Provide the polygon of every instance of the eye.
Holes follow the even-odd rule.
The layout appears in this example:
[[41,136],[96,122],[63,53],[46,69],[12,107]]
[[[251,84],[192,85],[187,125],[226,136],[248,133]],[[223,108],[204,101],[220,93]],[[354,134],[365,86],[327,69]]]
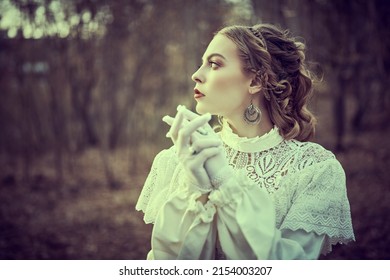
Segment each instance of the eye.
[[214,61],[208,61],[208,65],[214,70],[218,69],[220,66],[221,65]]

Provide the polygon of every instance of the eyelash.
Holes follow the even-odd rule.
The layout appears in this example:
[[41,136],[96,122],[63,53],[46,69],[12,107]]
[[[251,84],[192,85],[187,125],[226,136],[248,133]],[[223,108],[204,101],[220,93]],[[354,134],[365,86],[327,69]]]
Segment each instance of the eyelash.
[[[209,67],[213,68],[212,69],[221,67],[222,66],[218,63],[214,61],[208,61],[208,63],[207,63]],[[199,64],[198,69],[201,68],[202,65],[200,65]]]
[[208,61],[208,65],[212,68],[216,67],[218,68],[221,66],[219,64],[213,61]]

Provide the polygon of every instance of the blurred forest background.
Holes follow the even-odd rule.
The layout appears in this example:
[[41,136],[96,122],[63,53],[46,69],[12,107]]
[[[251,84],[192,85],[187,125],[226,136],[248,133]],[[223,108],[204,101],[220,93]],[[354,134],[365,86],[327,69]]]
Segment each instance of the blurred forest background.
[[333,252],[321,259],[390,259],[389,187],[389,172],[390,60],[390,0],[273,0],[199,0],[189,1],[117,0],[113,1],[95,0],[0,0],[0,259],[144,259],[149,249],[151,226],[143,223],[141,214],[133,209],[156,152],[171,145],[165,137],[167,128],[161,121],[162,116],[174,113],[178,103],[194,108],[191,76],[214,32],[228,24],[252,25],[261,22],[273,23],[290,30],[292,34],[304,38],[308,49],[307,58],[324,79],[318,86],[311,107],[319,119],[316,141],[334,152],[345,168],[354,227],[357,241],[347,246],[336,246]]

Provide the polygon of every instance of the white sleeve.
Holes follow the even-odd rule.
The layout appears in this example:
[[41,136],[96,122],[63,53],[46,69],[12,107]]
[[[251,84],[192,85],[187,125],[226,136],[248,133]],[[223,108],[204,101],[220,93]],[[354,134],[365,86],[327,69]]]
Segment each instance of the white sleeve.
[[210,195],[210,199],[217,207],[217,228],[219,241],[226,259],[317,259],[321,251],[324,236],[318,235],[312,232],[306,232],[302,230],[293,231],[289,230],[278,230],[275,225],[275,213],[273,203],[267,192],[242,177],[241,182],[231,179],[220,188]]
[[[327,240],[345,240],[353,237],[352,226],[348,215],[349,205],[345,205],[345,196],[334,199],[326,199],[329,195],[334,195],[341,178],[329,175],[334,174],[338,167],[332,163],[331,165],[317,166],[317,173],[308,181],[301,181],[306,184],[299,190],[281,228],[277,229],[275,223],[275,208],[273,201],[268,193],[248,179],[245,175],[237,173],[237,176],[232,176],[218,188],[209,195],[209,201],[204,205],[197,200],[200,192],[192,192],[184,188],[177,192],[164,203],[157,215],[152,235],[152,250],[151,255],[156,259],[214,259],[217,235],[226,259],[317,259],[326,244]],[[309,220],[308,215],[315,218]],[[339,210],[335,211],[336,204]],[[330,214],[333,218],[329,219]]]
[[268,259],[280,260],[301,259],[318,259],[320,255],[325,237],[325,235],[319,235],[314,232],[307,232],[301,229],[294,231],[287,229],[277,231],[277,236],[275,239],[276,242],[273,246]]
[[213,224],[216,208],[210,203],[203,204],[196,199],[201,195],[200,192],[189,193],[185,190],[177,193],[163,205],[156,218],[152,234],[152,253],[155,259],[214,259],[215,250],[216,228]]
[[[140,210],[144,212],[144,221],[147,223],[154,223],[152,235],[152,250],[147,254],[147,259],[174,259],[178,258],[187,259],[209,259],[214,257],[215,249],[215,232],[216,228],[210,224],[214,218],[215,208],[211,203],[204,205],[196,200],[202,194],[194,190],[189,190],[186,185],[184,171],[178,163],[173,145],[170,149],[161,151],[155,158],[136,205],[136,210]],[[194,241],[193,236],[198,236]]]
[[140,194],[135,208],[139,211],[143,211],[145,223],[154,223],[157,214],[163,204],[174,190],[176,186],[176,182],[171,182],[178,178],[177,169],[178,171],[177,164],[178,165],[175,153],[174,146],[169,149],[163,150],[157,154],[153,161],[152,166]]
[[214,259],[215,253],[217,231],[220,245],[227,259],[315,259],[319,256],[324,238],[314,233],[310,233],[300,230],[296,231],[286,230],[280,231],[275,228],[275,221],[273,205],[266,192],[252,184],[248,185],[243,182],[239,183],[235,180],[231,180],[222,186],[220,191],[215,191],[210,196],[210,200],[204,205],[196,200],[201,193],[185,191],[179,192],[164,204],[157,216],[152,235],[152,249],[147,258],[160,259]]
[[346,181],[344,170],[338,161],[333,158],[313,165],[301,171],[298,176],[286,182],[291,185],[296,181],[297,185],[294,194],[291,198],[291,206],[280,225],[280,230],[290,230],[294,231],[301,230],[314,233],[325,236],[322,249],[320,254],[326,254],[330,252],[333,245],[340,243],[345,244],[355,239],[353,231],[349,201],[347,196]]
[[275,213],[274,206],[267,192],[248,180],[245,175],[238,174],[237,176],[232,176],[217,189],[209,195],[209,201],[216,206],[218,214],[216,218],[219,243],[227,259],[267,259],[271,250],[276,231],[275,224]]

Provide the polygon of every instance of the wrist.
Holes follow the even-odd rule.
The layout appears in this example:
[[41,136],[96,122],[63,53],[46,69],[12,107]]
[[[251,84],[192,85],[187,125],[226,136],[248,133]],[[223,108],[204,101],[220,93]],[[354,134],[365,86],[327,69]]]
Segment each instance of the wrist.
[[210,177],[210,181],[213,188],[216,189],[218,188],[234,176],[234,171],[232,167],[228,165],[226,165],[226,166],[220,169],[214,176]]
[[205,184],[201,184],[190,179],[188,181],[188,187],[191,189],[198,191],[203,195],[203,194],[207,194],[211,192],[213,189],[213,187],[211,183]]

